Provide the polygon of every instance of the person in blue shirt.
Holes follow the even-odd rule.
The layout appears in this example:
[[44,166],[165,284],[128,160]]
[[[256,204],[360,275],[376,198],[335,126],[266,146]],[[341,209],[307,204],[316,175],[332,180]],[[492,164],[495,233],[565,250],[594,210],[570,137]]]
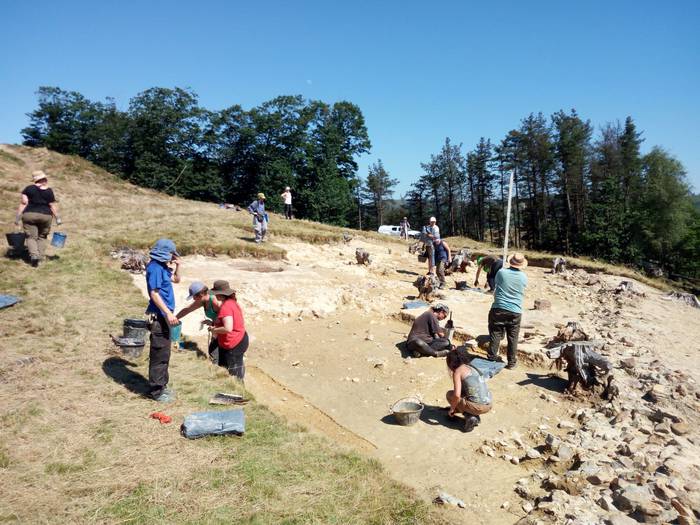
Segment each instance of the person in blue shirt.
[[253,225],[255,233],[255,242],[257,243],[264,242],[268,224],[268,216],[265,210],[265,202],[266,198],[264,193],[257,193],[257,200],[255,200],[246,208],[253,217]]
[[445,271],[451,260],[451,253],[449,245],[443,239],[438,239],[433,242],[436,262],[437,274],[440,284],[439,288],[442,289],[446,286],[446,280]]
[[523,270],[527,265],[527,261],[522,253],[516,253],[509,259],[509,268],[500,269],[495,277],[494,301],[488,315],[488,323],[490,342],[488,352],[488,359],[492,361],[500,360],[498,354],[500,343],[505,332],[507,338],[507,354],[508,362],[506,368],[511,369],[516,366],[517,358],[517,345],[522,314],[522,305],[525,289],[527,285],[527,277]]
[[[152,398],[160,402],[171,402],[176,398],[173,391],[167,388],[169,380],[168,370],[171,350],[170,327],[178,325],[180,321],[175,314],[175,300],[173,284],[180,282],[180,262],[175,243],[169,239],[160,239],[155,243],[150,252],[150,261],[146,267],[146,279],[149,301],[146,313],[150,316],[149,393]],[[169,265],[174,264],[174,271]]]

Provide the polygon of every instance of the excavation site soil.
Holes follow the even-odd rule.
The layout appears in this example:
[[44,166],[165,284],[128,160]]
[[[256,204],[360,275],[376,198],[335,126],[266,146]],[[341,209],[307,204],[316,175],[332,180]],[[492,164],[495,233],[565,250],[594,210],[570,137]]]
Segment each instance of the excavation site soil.
[[[343,447],[353,448],[378,459],[396,479],[417,489],[422,498],[433,500],[441,490],[463,501],[467,510],[454,508],[454,522],[513,523],[527,514],[557,516],[558,509],[538,507],[538,502],[556,500],[555,492],[565,492],[561,504],[563,517],[574,505],[581,505],[584,518],[588,499],[600,497],[587,488],[575,491],[548,486],[544,495],[541,481],[561,476],[587,460],[614,467],[615,454],[600,446],[594,459],[581,443],[573,463],[547,449],[545,441],[574,439],[605,405],[596,394],[581,392],[575,397],[565,392],[566,374],[552,369],[543,348],[568,321],[576,321],[592,337],[606,342],[600,353],[609,358],[622,392],[618,413],[640,411],[648,384],[643,375],[655,370],[665,391],[658,396],[674,404],[675,423],[686,422],[692,430],[684,436],[669,432],[664,443],[640,444],[639,450],[650,453],[673,446],[687,461],[688,472],[698,472],[696,383],[700,378],[700,310],[663,297],[664,293],[634,281],[634,294],[615,291],[623,278],[571,270],[553,275],[550,268],[527,267],[529,283],[526,293],[517,368],[501,372],[489,381],[495,406],[472,433],[462,433],[462,420],[447,419],[445,393],[452,385],[444,359],[411,357],[403,346],[412,319],[426,309],[402,310],[402,304],[418,295],[412,282],[427,269],[403,246],[354,239],[337,245],[311,245],[274,239],[288,254],[280,261],[194,256],[184,258],[184,280],[176,286],[176,302],[184,305],[188,286],[195,279],[211,284],[216,279],[229,279],[242,306],[251,342],[246,359],[246,386],[260,402],[289,421],[324,435]],[[457,291],[455,281],[474,282],[475,268],[450,276],[440,301],[450,305],[461,342],[487,334],[487,317],[493,296],[473,290]],[[389,410],[393,403],[404,397],[417,397],[426,405],[417,424],[400,427]],[[206,331],[200,329],[200,312],[184,319],[183,334],[206,349]],[[361,246],[373,256],[369,266],[355,263],[355,250]],[[605,512],[591,501],[597,512],[623,515],[617,503]],[[549,300],[551,308],[533,309],[535,299]],[[686,386],[682,399],[673,390],[678,380]],[[134,275],[134,284],[144,290],[143,275]],[[688,489],[682,482],[678,492]],[[694,502],[681,501],[688,508]]]

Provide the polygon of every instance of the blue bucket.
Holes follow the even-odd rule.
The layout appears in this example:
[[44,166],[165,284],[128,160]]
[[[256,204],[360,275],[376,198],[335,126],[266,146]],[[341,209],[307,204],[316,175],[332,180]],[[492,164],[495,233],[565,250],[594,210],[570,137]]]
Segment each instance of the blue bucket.
[[53,246],[58,248],[62,248],[65,244],[67,236],[65,233],[58,232],[54,232],[52,237],[51,244]]
[[181,335],[182,328],[182,324],[181,322],[174,326],[170,326],[170,337],[171,343],[178,343],[180,339]]

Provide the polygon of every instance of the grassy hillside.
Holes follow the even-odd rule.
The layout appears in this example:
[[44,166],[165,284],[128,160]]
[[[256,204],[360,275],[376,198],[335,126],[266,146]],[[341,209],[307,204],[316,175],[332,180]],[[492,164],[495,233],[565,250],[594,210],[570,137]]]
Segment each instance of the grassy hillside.
[[[179,402],[166,408],[174,423],[162,426],[148,415],[161,407],[143,397],[148,368],[145,359],[128,361],[109,353],[108,333],[119,333],[122,318],[142,315],[145,300],[107,252],[120,244],[146,248],[160,236],[172,237],[184,253],[211,253],[276,258],[284,257],[284,250],[270,245],[254,245],[248,214],[166,196],[128,184],[79,159],[21,147],[1,147],[0,156],[0,222],[10,231],[19,193],[35,168],[47,171],[61,204],[68,242],[58,256],[35,269],[21,261],[4,258],[0,264],[0,292],[20,295],[23,303],[0,311],[0,500],[0,521],[24,523],[408,523],[442,523],[444,517],[406,488],[388,478],[378,463],[296,428],[291,428],[254,401],[246,408],[247,428],[246,436],[189,441],[179,436],[177,426],[185,414],[208,408],[207,399],[212,392],[236,390],[226,374],[192,352],[174,353],[170,369]],[[286,222],[274,215],[271,226],[272,238],[288,237],[309,242],[333,242],[342,238],[343,230],[302,221]]]

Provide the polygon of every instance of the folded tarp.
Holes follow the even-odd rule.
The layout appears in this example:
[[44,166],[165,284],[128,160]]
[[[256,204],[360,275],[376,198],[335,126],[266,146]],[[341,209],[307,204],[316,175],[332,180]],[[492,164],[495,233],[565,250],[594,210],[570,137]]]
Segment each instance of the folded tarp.
[[11,295],[0,295],[0,309],[11,306],[21,301],[21,298]]
[[242,409],[233,409],[233,410],[205,412],[191,414],[185,417],[181,429],[182,435],[189,439],[194,439],[212,435],[226,435],[230,434],[241,435],[245,432],[245,417]]
[[485,378],[491,378],[501,371],[505,367],[505,363],[501,362],[491,361],[479,357],[473,358],[469,364],[477,369],[482,373]]

